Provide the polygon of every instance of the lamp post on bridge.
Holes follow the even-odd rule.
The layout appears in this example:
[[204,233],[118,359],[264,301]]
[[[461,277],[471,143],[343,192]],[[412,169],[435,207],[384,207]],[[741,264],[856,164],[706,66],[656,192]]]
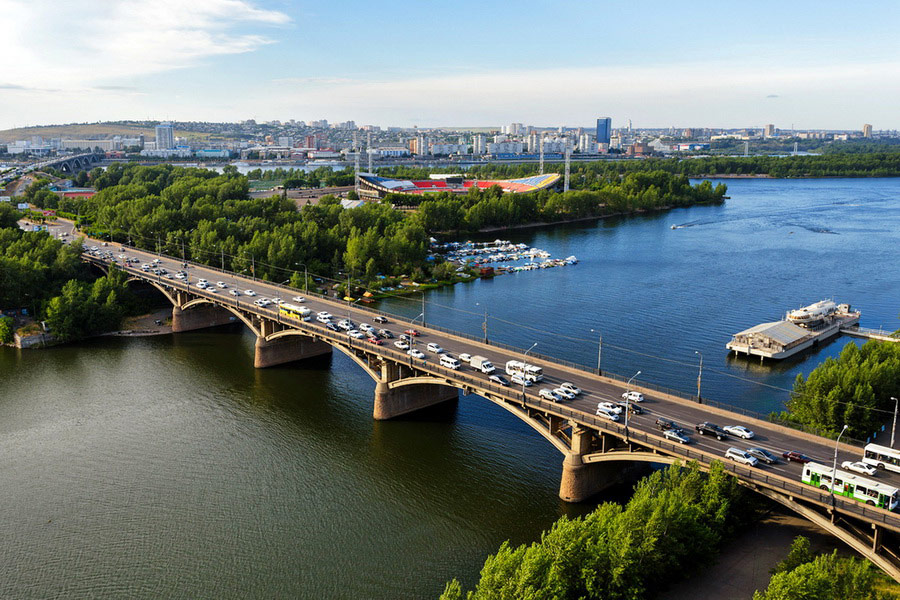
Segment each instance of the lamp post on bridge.
[[308,295],[308,269],[306,264],[301,262],[294,262],[295,266],[304,266],[304,292]]
[[624,426],[625,428],[626,440],[628,439],[628,422],[630,406],[630,394],[627,393],[631,391],[630,390],[631,382],[639,375],[643,372],[639,369],[628,381],[626,385],[626,398],[625,415]]
[[831,484],[830,486],[832,511],[835,507],[834,488],[836,476],[837,455],[838,453],[839,441],[844,432],[848,429],[849,425],[845,424],[842,429],[836,440],[835,445],[834,455],[833,462],[833,468],[831,478]]
[[597,374],[602,375],[601,367],[602,347],[602,335],[599,330],[591,329],[590,331],[593,333],[597,333],[599,337],[598,342],[597,368]]
[[898,405],[898,397],[890,397],[895,403],[895,408],[892,427],[891,434],[890,448],[894,447],[895,434],[897,425]]
[[523,357],[522,385],[522,394],[523,402],[526,398],[526,394],[525,390],[526,384],[527,362],[527,354],[539,344],[535,341],[529,349],[524,352]]
[[[484,312],[484,316],[482,325],[483,333],[483,341],[486,345],[488,343],[487,324],[487,319],[488,317],[486,305],[483,306]],[[476,306],[480,306],[480,303],[476,302]]]
[[698,375],[697,382],[697,391],[698,403],[702,405],[701,386],[702,374],[703,356],[700,351],[695,351],[695,354],[699,355],[700,358]]

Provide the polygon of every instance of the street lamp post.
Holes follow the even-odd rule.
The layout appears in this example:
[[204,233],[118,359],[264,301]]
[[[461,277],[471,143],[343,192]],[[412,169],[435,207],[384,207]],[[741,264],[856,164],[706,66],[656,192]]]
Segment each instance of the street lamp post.
[[842,429],[836,440],[835,445],[834,457],[833,462],[833,469],[831,479],[831,484],[830,488],[831,492],[831,498],[832,510],[835,506],[834,488],[836,476],[836,470],[839,441],[844,432],[848,429],[849,425],[845,424]]
[[894,446],[895,434],[897,425],[898,405],[898,398],[894,397],[890,397],[895,403],[895,408],[892,427],[891,434],[891,438],[890,445],[892,449]]
[[700,351],[695,351],[695,354],[699,355],[700,358],[698,375],[697,382],[697,391],[698,403],[702,404],[701,387],[702,374],[703,356]]
[[535,341],[529,349],[524,352],[523,357],[522,387],[522,396],[524,401],[526,397],[525,387],[526,387],[527,358],[527,354],[539,344]]
[[594,333],[598,333],[599,338],[598,343],[597,373],[598,375],[602,375],[601,367],[602,345],[602,335],[599,330],[591,329],[590,331]]
[[295,266],[304,266],[304,292],[308,295],[308,268],[306,264],[300,262],[295,262]]
[[[625,428],[626,438],[628,433],[628,421],[630,405],[630,395],[626,393],[625,420],[624,424]],[[629,379],[626,385],[626,392],[630,391],[631,382],[639,375],[641,374],[641,370],[639,370]]]
[[[487,326],[487,309],[485,304],[484,306],[484,316],[482,325],[483,333],[483,341],[486,345],[488,343]],[[480,305],[480,303],[476,303],[476,307]]]

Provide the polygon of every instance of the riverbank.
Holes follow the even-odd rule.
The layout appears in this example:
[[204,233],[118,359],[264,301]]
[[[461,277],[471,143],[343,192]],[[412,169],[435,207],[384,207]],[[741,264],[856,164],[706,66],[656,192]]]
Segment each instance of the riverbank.
[[101,336],[130,337],[166,335],[172,333],[172,310],[167,308],[157,310],[147,314],[132,317],[128,317],[123,320],[121,329],[114,331],[101,334]]

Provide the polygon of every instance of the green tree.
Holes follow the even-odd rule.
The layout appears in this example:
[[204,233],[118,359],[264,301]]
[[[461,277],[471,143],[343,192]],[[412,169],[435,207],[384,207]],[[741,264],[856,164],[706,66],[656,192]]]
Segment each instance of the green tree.
[[11,343],[13,340],[13,319],[4,315],[3,317],[0,317],[0,343]]

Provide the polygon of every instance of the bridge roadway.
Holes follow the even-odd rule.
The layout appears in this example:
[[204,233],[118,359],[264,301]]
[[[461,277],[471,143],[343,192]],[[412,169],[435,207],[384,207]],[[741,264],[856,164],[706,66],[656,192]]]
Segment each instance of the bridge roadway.
[[[721,460],[741,483],[798,512],[846,542],[900,581],[900,553],[896,542],[900,528],[900,514],[839,497],[800,482],[801,465],[782,461],[775,465],[743,466],[723,458],[727,447],[763,447],[779,457],[784,450],[796,450],[827,466],[834,460],[835,442],[824,438],[640,386],[637,381],[631,387],[645,394],[644,414],[630,416],[628,426],[594,415],[599,401],[621,400],[624,384],[581,367],[542,357],[527,356],[527,363],[543,367],[546,381],[530,388],[498,386],[465,364],[459,372],[439,366],[438,355],[424,350],[427,343],[434,342],[457,357],[462,352],[488,357],[501,373],[507,360],[523,360],[522,350],[510,349],[358,306],[195,263],[187,263],[187,282],[143,272],[138,266],[124,268],[132,277],[150,282],[173,297],[192,298],[191,305],[211,303],[241,315],[275,324],[280,331],[298,330],[348,354],[377,381],[387,362],[397,366],[408,382],[426,384],[441,384],[486,397],[526,421],[565,455],[560,495],[564,500],[582,501],[602,487],[588,471],[609,461],[640,461],[661,463],[694,459],[707,469],[713,460]],[[317,321],[305,322],[279,315],[275,304],[263,309],[253,303],[260,298],[280,297],[291,304],[293,296],[304,296],[303,304],[314,312],[329,311],[336,321],[343,318],[375,325],[373,317],[382,313],[390,320],[382,326],[397,336],[409,327],[420,331],[414,345],[426,353],[425,360],[416,360],[394,347],[390,339],[382,347],[329,330]],[[753,441],[730,437],[722,441],[695,433],[694,426],[705,420],[721,425],[743,424],[757,433]],[[182,260],[112,244],[104,249],[149,263],[156,258],[171,275],[182,269]],[[572,401],[549,402],[538,397],[539,388],[556,387],[565,380],[573,383],[584,391]],[[669,419],[681,425],[691,435],[691,443],[682,445],[666,440],[654,426],[657,418]],[[841,443],[838,449],[838,462],[861,459],[861,448]],[[199,278],[226,283],[228,289],[200,290],[195,284]],[[900,475],[881,470],[875,479],[900,488]],[[86,253],[86,260],[102,265],[109,262]],[[253,298],[242,293],[249,288],[258,294]],[[229,294],[231,288],[242,292],[236,297]],[[282,335],[270,327],[268,335]],[[609,470],[599,477],[610,479]],[[100,243],[88,239],[87,245]]]

